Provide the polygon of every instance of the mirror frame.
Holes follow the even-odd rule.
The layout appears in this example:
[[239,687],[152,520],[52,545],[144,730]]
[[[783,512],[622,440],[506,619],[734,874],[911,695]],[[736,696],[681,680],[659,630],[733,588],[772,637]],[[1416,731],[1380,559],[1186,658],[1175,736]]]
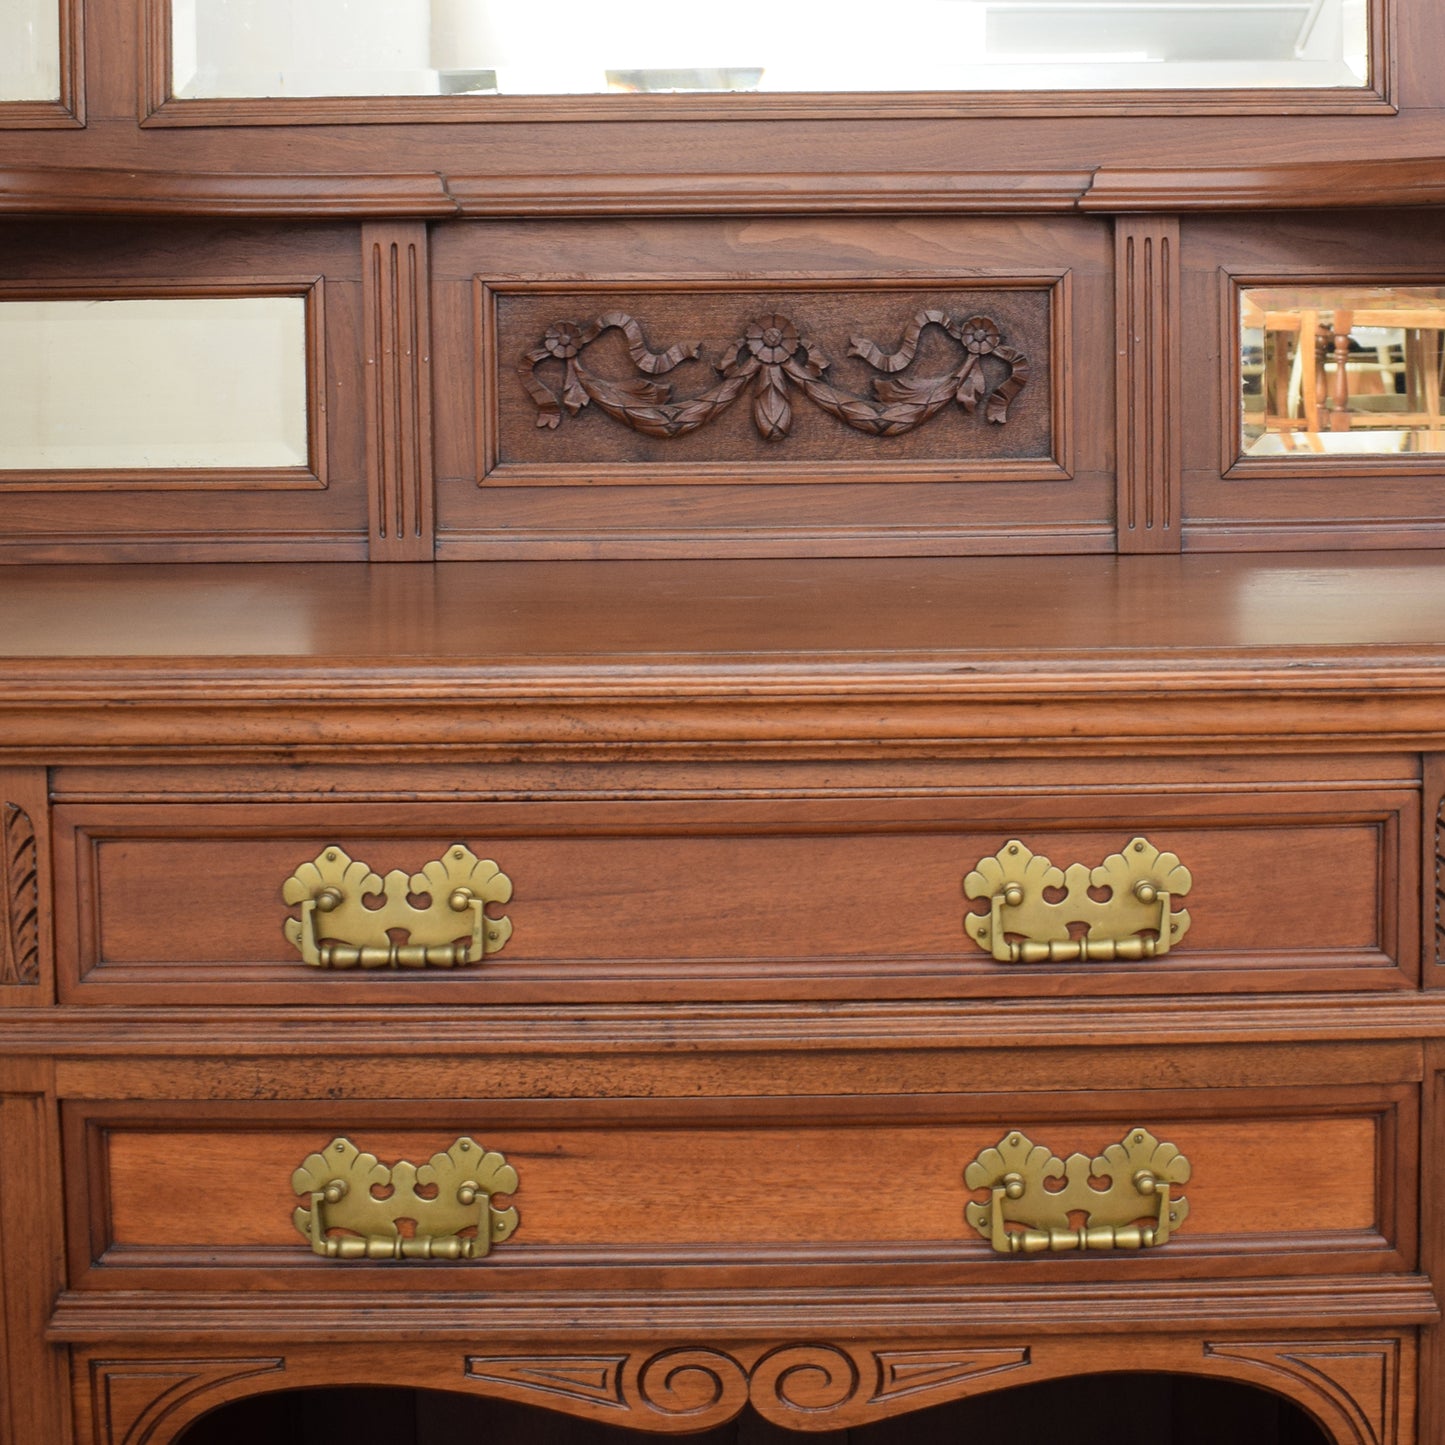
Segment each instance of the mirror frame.
[[125,491],[325,490],[328,486],[326,393],[327,385],[324,278],[289,281],[188,281],[184,282],[92,281],[77,284],[20,282],[0,283],[0,301],[208,300],[253,297],[292,297],[304,302],[305,390],[307,462],[297,466],[25,468],[0,469],[0,492]]
[[1395,100],[1397,0],[1368,0],[1369,79],[1363,87],[1276,89],[921,92],[844,93],[840,92],[541,96],[372,96],[176,99],[172,94],[171,0],[144,0],[141,125],[188,127],[329,124],[469,124],[480,122],[717,121],[839,118],[868,120],[997,117],[1208,115],[1393,114],[1399,110]]
[[1222,329],[1222,390],[1220,453],[1220,477],[1234,482],[1297,479],[1329,480],[1338,484],[1348,479],[1417,474],[1439,477],[1445,457],[1441,452],[1390,453],[1305,453],[1264,456],[1247,454],[1242,448],[1242,292],[1259,287],[1306,287],[1323,291],[1335,287],[1440,286],[1441,271],[1387,269],[1368,273],[1342,272],[1325,276],[1316,271],[1256,273],[1230,272],[1224,277],[1227,312]]
[[83,61],[84,53],[84,0],[56,0],[59,13],[59,48],[60,94],[57,100],[0,100],[0,129],[67,129],[84,128],[85,121]]

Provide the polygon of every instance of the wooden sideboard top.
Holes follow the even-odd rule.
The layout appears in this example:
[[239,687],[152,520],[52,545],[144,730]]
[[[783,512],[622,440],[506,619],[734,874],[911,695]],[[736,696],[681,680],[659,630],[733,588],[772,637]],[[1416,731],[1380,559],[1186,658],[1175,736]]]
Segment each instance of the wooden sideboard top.
[[[1352,737],[1370,745],[1440,746],[1445,734],[1445,554],[1424,552],[1041,558],[453,563],[404,565],[252,564],[16,567],[0,574],[0,737],[7,747],[240,742],[551,742],[955,738],[1149,738]],[[432,709],[420,734],[399,733],[398,717]],[[41,719],[84,709],[87,731]],[[222,718],[227,703],[246,707],[247,717]]]
[[704,671],[745,659],[794,669],[819,659],[928,662],[944,670],[975,659],[980,666],[1046,665],[1074,658],[1121,662],[1217,653],[1361,654],[1377,648],[1410,648],[1445,657],[1445,552],[1312,553],[1107,557],[446,563],[376,566],[336,563],[15,567],[0,573],[0,659],[283,659],[294,669],[343,663],[391,668],[446,663],[474,668],[579,663],[638,672],[673,661]]

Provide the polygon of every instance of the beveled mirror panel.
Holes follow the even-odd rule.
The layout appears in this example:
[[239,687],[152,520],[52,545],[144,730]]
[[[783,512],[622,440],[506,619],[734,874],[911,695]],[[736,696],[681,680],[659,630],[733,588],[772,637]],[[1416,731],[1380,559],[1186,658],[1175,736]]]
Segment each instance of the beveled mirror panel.
[[303,296],[0,300],[0,472],[208,469],[304,469],[308,466],[307,303]]
[[1240,291],[1241,455],[1250,456],[1445,454],[1445,422],[1442,418],[1445,360],[1445,286],[1382,286],[1248,287]]
[[61,25],[59,0],[4,0],[0,5],[0,102],[35,101],[58,101],[61,96]]
[[1369,84],[1369,0],[897,0],[882,17],[875,0],[837,0],[827,7],[734,0],[723,14],[695,5],[653,7],[561,0],[542,6],[489,0],[172,0],[172,92],[176,99],[440,94],[581,95],[609,92],[1018,92],[1093,90],[1360,88]]

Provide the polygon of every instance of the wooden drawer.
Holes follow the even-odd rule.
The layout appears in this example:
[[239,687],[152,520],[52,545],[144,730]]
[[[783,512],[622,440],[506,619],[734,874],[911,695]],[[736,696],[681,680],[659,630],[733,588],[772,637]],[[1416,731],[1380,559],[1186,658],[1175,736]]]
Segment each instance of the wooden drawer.
[[[564,774],[553,790],[500,799],[400,799],[341,797],[238,802],[138,801],[98,795],[54,809],[58,949],[64,998],[85,1002],[604,1001],[623,999],[914,998],[1414,987],[1419,974],[1419,788],[1397,774],[1346,781],[1298,762],[1246,773],[1238,764],[1110,765],[929,771],[919,787],[849,786],[817,786],[741,791],[736,770],[692,770],[703,786],[687,797],[665,791],[665,777],[638,775],[625,796],[567,796],[583,783]],[[999,963],[965,932],[965,915],[990,905],[964,896],[967,875],[1014,839],[1059,866],[1099,865],[1139,836],[1179,858],[1190,875],[1188,934],[1163,957]],[[332,849],[376,872],[415,874],[459,843],[500,866],[512,884],[511,900],[487,907],[513,927],[500,950],[462,968],[309,968],[281,930],[301,912],[281,895],[292,873]]]
[[[65,1117],[73,1279],[80,1288],[196,1288],[605,1289],[848,1283],[859,1288],[1005,1280],[1153,1278],[1411,1270],[1414,1266],[1416,1086],[1359,1083],[1346,1085],[851,1098],[274,1102],[206,1101],[73,1102]],[[1188,1202],[1172,1237],[1159,1247],[1001,1256],[964,1214],[971,1203],[990,1208],[990,1187],[965,1171],[992,1148],[1032,1142],[1062,1159],[1076,1152],[1092,1158],[1145,1132],[1189,1161],[1169,1189]],[[516,1177],[502,1177],[494,1209],[515,1208],[521,1222],[482,1259],[468,1262],[322,1259],[314,1254],[292,1218],[334,1169],[360,1191],[375,1175],[352,1173],[341,1139],[390,1166],[402,1159],[421,1166],[462,1139],[503,1156]],[[298,1185],[292,1174],[319,1151],[330,1162],[333,1150],[346,1158]],[[297,1060],[296,1071],[325,1073],[324,1061]],[[1150,1161],[1172,1158],[1148,1143]]]

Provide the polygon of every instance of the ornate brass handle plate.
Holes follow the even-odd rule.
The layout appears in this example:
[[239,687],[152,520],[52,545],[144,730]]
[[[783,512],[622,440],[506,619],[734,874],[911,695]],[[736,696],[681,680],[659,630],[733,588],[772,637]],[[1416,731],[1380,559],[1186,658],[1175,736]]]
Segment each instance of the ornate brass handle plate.
[[[967,898],[990,900],[988,915],[969,914],[964,921],[969,936],[1001,963],[1059,962],[1118,959],[1131,961],[1163,956],[1189,931],[1190,917],[1186,910],[1172,911],[1172,899],[1188,894],[1193,878],[1174,853],[1162,853],[1144,838],[1138,836],[1094,869],[1078,862],[1062,870],[1015,839],[1005,844],[996,855],[982,859],[963,881]],[[1050,902],[1044,890],[1064,890],[1063,898]],[[1108,891],[1102,901],[1091,895],[1090,889]],[[1073,935],[1079,927],[1087,929],[1080,938]]]
[[[374,1154],[362,1152],[348,1139],[337,1137],[321,1152],[310,1155],[291,1177],[294,1192],[309,1196],[309,1204],[296,1207],[292,1220],[315,1254],[329,1259],[356,1260],[422,1259],[455,1261],[485,1258],[493,1244],[509,1238],[519,1224],[517,1209],[492,1207],[491,1196],[515,1192],[518,1185],[516,1170],[499,1154],[464,1136],[420,1167],[404,1160],[384,1166]],[[376,1198],[377,1189],[390,1189],[386,1198]],[[411,1232],[403,1232],[402,1220],[411,1223]]]
[[[287,905],[301,904],[301,918],[287,918],[282,929],[307,964],[320,968],[406,968],[451,967],[476,963],[502,948],[514,930],[508,918],[489,918],[484,911],[489,903],[506,903],[512,896],[512,883],[493,861],[480,859],[460,842],[412,876],[395,869],[383,878],[336,846],[325,848],[314,860],[300,865],[282,888]],[[367,908],[364,898],[381,894],[383,906]],[[414,907],[409,896],[427,895],[426,907]],[[392,939],[395,931],[406,932],[405,944]]]
[[[984,1150],[964,1171],[968,1188],[989,1190],[989,1203],[970,1202],[966,1207],[966,1220],[1002,1254],[1150,1248],[1164,1244],[1189,1215],[1188,1199],[1171,1193],[1171,1185],[1187,1183],[1191,1174],[1190,1162],[1171,1143],[1161,1143],[1147,1129],[1136,1127],[1094,1159],[1076,1152],[1063,1161],[1019,1131],[1008,1133],[997,1145]],[[1070,1224],[1070,1213],[1083,1213],[1088,1221],[1078,1228]],[[1109,1179],[1109,1186],[1101,1191],[1090,1184],[1090,1177]],[[1045,1180],[1067,1180],[1063,1189],[1045,1189]]]

